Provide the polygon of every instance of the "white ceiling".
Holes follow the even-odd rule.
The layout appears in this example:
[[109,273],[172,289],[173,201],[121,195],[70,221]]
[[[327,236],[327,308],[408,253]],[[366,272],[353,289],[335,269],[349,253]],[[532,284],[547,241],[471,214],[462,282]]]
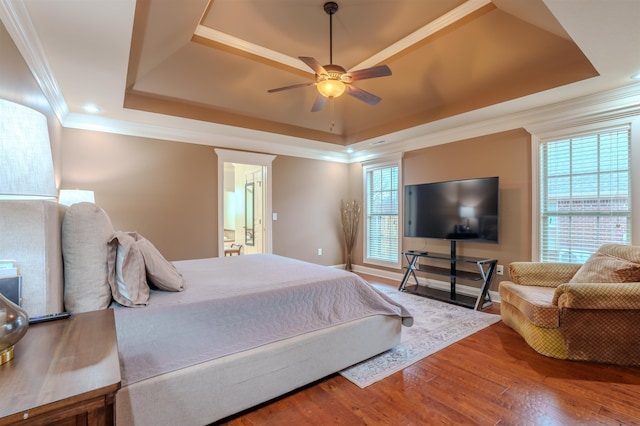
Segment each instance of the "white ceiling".
[[[292,155],[348,161],[372,154],[445,141],[448,131],[451,137],[500,129],[501,124],[488,129],[486,123],[503,123],[507,117],[539,117],[543,106],[622,88],[638,91],[630,76],[640,70],[640,1],[634,0],[343,0],[333,20],[333,61],[350,71],[384,63],[392,69],[393,76],[359,81],[356,85],[383,98],[377,106],[370,106],[344,94],[318,113],[309,112],[318,92],[313,86],[269,94],[266,89],[313,81],[313,74],[297,56],[310,56],[329,64],[329,19],[322,7],[324,0],[137,0],[0,0],[0,17],[28,63],[64,126]],[[84,104],[97,104],[102,110],[93,116],[83,111]]]

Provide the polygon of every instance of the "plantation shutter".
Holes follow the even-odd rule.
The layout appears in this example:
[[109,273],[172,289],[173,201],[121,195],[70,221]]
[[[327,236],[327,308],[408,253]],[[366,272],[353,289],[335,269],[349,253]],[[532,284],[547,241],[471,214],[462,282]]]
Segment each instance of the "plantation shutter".
[[366,230],[365,253],[366,261],[374,262],[378,261],[383,262],[399,263],[399,227],[398,223],[399,213],[399,167],[395,165],[368,168],[366,172]]
[[630,127],[623,127],[600,132],[544,142],[540,146],[540,261],[582,263],[604,243],[630,244],[631,235],[630,152]]

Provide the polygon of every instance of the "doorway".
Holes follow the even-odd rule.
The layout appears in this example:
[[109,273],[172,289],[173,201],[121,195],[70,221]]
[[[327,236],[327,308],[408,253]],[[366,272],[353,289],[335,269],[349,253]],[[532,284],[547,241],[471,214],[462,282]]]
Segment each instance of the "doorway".
[[271,220],[272,213],[271,202],[271,164],[275,156],[219,149],[215,149],[218,159],[218,214],[219,256],[223,255],[225,248],[242,246],[239,254],[272,253]]
[[264,166],[253,164],[248,164],[224,162],[224,185],[223,232],[225,249],[232,244],[241,246],[241,254],[267,253],[265,245],[265,225],[266,219],[264,215]]

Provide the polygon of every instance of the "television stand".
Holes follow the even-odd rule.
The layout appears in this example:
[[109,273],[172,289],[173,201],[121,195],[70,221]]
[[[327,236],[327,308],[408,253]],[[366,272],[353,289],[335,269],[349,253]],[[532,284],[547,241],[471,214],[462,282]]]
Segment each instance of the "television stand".
[[[484,259],[456,255],[456,241],[451,241],[451,251],[449,255],[444,254],[412,250],[402,252],[408,264],[405,268],[405,272],[399,290],[459,305],[477,310],[481,310],[493,303],[488,290],[494,276],[497,263],[497,259]],[[449,277],[450,287],[449,291],[419,284],[416,273]],[[481,282],[480,293],[477,297],[461,294],[456,291],[456,287],[458,280]],[[418,261],[423,258],[449,262],[449,268],[419,263]],[[477,272],[457,268],[465,264],[476,264]],[[411,276],[416,285],[408,285]]]

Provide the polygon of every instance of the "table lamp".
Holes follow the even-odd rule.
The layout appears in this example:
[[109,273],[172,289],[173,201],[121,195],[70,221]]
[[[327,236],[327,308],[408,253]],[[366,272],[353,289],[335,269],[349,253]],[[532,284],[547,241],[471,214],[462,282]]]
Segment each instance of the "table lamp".
[[89,190],[81,190],[77,189],[73,190],[69,189],[61,189],[59,192],[58,203],[66,206],[70,206],[73,204],[83,202],[88,202],[95,203],[95,196],[93,191]]
[[[32,200],[55,199],[57,195],[56,191],[52,157],[46,117],[42,113],[16,103],[0,99],[0,169],[0,204],[5,200]],[[9,361],[14,357],[14,346],[27,332],[29,319],[25,310],[0,294],[0,365]]]
[[475,217],[475,210],[473,207],[461,206],[459,216],[464,219],[466,219],[466,224],[465,229],[464,227],[465,232],[470,232],[471,229],[470,224],[470,219]]

